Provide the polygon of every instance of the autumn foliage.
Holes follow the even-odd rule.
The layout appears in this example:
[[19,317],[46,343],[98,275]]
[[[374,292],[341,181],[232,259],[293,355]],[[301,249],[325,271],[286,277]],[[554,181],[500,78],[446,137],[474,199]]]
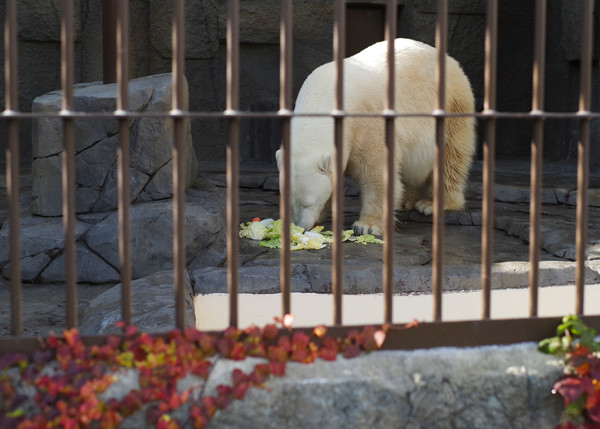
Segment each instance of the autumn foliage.
[[[318,359],[335,360],[339,353],[348,358],[380,348],[385,338],[387,327],[380,328],[366,327],[360,330],[351,330],[343,339],[328,337],[325,326],[319,326],[310,333],[281,329],[274,323],[263,328],[251,327],[244,330],[229,328],[217,335],[192,329],[170,331],[166,336],[154,336],[138,332],[134,326],[122,326],[124,335],[107,337],[105,344],[86,346],[76,329],[65,331],[62,337],[50,336],[42,347],[31,356],[18,353],[9,353],[0,358],[0,427],[25,429],[56,428],[74,429],[91,427],[104,429],[117,428],[127,417],[144,412],[146,423],[160,429],[173,429],[183,427],[204,428],[218,410],[225,410],[234,400],[243,400],[249,388],[263,387],[270,376],[284,376],[287,362],[311,363]],[[232,371],[231,384],[218,386],[214,395],[205,395],[204,388],[178,389],[178,381],[191,374],[207,380],[218,358],[243,360],[247,357],[263,358],[249,374],[237,369]],[[133,389],[121,398],[109,398],[104,394],[124,370],[136,370],[139,375],[139,389]],[[182,421],[174,416],[174,411],[185,409],[186,418]],[[277,322],[289,328],[290,321],[285,319]]]
[[568,316],[563,319],[563,323],[558,327],[556,336],[539,342],[539,349],[544,352],[554,354],[563,354],[565,358],[565,365],[564,376],[553,385],[552,393],[562,396],[565,408],[563,415],[563,422],[554,429],[600,429],[600,344],[595,339],[596,331],[585,325],[583,321],[576,316]]

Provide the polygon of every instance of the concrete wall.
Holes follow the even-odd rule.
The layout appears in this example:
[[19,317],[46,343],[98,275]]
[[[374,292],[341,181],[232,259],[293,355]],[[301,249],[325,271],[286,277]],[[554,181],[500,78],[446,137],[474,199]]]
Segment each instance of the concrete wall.
[[[226,1],[188,0],[186,4],[186,73],[190,86],[190,109],[197,111],[222,111],[225,106],[225,65]],[[277,109],[279,80],[279,0],[247,0],[241,2],[241,63],[240,92],[242,109],[263,111]],[[20,96],[21,110],[29,111],[34,98],[60,87],[60,2],[56,0],[20,0],[19,4]],[[505,0],[499,4],[499,61],[498,109],[508,111],[529,111],[531,102],[531,61],[533,42],[533,2]],[[573,111],[577,110],[581,19],[578,3],[551,0],[548,5],[547,111]],[[131,0],[131,76],[136,77],[170,71],[171,66],[170,33],[172,3],[164,0]],[[294,2],[294,95],[298,91],[305,77],[317,66],[331,60],[333,5],[331,0],[299,0]],[[470,78],[477,97],[477,108],[482,108],[484,35],[486,1],[482,0],[451,0],[449,6],[449,53],[459,60]],[[102,79],[101,0],[76,0],[76,18],[75,75],[78,83]],[[241,158],[244,165],[263,163],[273,165],[273,153],[279,142],[277,123],[266,120],[247,120],[242,122]],[[434,43],[435,0],[399,0],[399,35]],[[191,124],[197,156],[200,162],[224,162],[226,130],[223,120],[196,120]],[[576,159],[577,125],[574,121],[548,120],[545,155],[548,160]],[[499,158],[528,157],[531,132],[528,121],[506,120],[499,125],[497,154]],[[31,159],[29,120],[22,123],[22,150],[24,161]],[[593,146],[597,146],[600,132],[599,120],[593,124]],[[384,0],[349,1],[348,4],[384,4]],[[593,153],[592,165],[600,165],[600,155]],[[3,97],[4,75],[1,69],[0,93]],[[0,135],[5,135],[5,123],[0,121]],[[362,29],[349,27],[349,33],[357,34]],[[600,97],[596,96],[594,109],[598,110]],[[593,93],[598,96],[598,78]]]

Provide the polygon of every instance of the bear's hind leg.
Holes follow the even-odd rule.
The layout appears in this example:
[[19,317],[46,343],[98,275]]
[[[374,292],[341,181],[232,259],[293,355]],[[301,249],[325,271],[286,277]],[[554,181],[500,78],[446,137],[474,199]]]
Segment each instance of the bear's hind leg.
[[415,189],[408,185],[404,185],[404,189],[403,191],[401,203],[396,205],[400,211],[409,211],[413,209],[416,205],[419,194],[418,190]]
[[[459,117],[449,118],[446,122],[446,141],[444,153],[444,210],[460,210],[464,208],[465,203],[464,192],[475,148],[474,121],[472,118]],[[418,211],[426,215],[431,215],[433,212],[432,191],[430,189],[428,198],[419,201],[414,205]],[[457,107],[456,101],[452,102],[450,112],[458,112],[471,111],[466,108]],[[430,188],[432,183],[432,176],[430,176]]]

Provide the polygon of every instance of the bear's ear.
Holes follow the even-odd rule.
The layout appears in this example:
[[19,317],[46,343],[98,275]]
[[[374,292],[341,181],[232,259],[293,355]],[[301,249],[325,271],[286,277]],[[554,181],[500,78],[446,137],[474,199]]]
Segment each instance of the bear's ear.
[[278,149],[275,154],[278,170],[281,170],[281,149]]
[[328,151],[320,157],[318,165],[320,170],[325,173],[327,173],[331,172],[330,164],[331,162],[331,155]]

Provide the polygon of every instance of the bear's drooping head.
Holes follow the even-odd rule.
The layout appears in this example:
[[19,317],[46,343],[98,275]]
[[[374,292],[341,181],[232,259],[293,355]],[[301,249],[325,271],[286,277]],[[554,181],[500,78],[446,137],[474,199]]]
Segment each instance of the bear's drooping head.
[[[291,219],[294,224],[308,230],[312,228],[323,219],[327,211],[332,193],[331,153],[324,153],[317,159],[306,154],[295,154],[291,170]],[[281,160],[281,150],[277,150],[276,155],[277,163],[280,174],[280,183],[282,183],[283,175]]]

